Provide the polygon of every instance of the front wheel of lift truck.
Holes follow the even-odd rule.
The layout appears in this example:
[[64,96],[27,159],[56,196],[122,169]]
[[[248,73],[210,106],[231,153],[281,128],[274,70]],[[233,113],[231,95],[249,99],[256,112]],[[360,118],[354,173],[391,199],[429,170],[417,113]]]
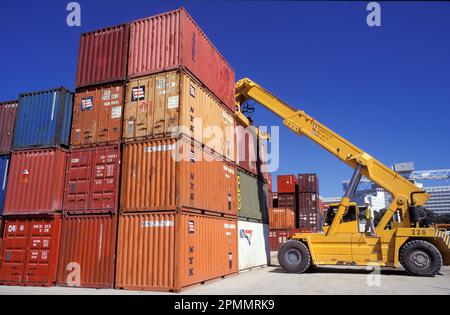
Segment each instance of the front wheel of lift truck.
[[299,241],[294,240],[290,240],[282,245],[278,253],[278,260],[281,267],[286,271],[290,273],[303,273],[307,271],[311,266],[311,256],[309,251],[306,245]]

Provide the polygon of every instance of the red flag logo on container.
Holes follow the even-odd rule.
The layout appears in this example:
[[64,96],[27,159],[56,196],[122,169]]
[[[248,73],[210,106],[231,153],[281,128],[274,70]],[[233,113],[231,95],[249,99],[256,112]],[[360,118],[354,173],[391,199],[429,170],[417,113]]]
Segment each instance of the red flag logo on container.
[[191,220],[189,221],[188,222],[188,233],[191,234],[195,233],[195,222]]
[[140,87],[136,87],[132,88],[132,97],[131,101],[135,102],[136,101],[143,101],[145,98],[145,86],[138,86]]
[[23,169],[25,170],[22,173],[22,183],[28,183],[29,181],[29,171],[27,169]]
[[241,229],[240,232],[240,238],[245,239],[248,241],[249,245],[251,245],[252,236],[253,232],[252,230],[247,230]]
[[86,98],[82,98],[81,103],[81,110],[84,111],[89,111],[93,109],[93,97],[84,97]]

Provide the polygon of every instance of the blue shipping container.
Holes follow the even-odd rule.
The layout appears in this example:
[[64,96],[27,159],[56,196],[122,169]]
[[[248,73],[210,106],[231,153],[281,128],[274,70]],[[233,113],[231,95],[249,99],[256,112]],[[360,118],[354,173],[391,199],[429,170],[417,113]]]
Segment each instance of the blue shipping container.
[[0,215],[4,214],[3,213],[4,204],[5,200],[6,190],[8,179],[8,172],[9,166],[10,156],[0,156],[0,189],[1,187],[0,194]]
[[22,94],[19,97],[19,103],[16,116],[15,128],[12,147],[13,150],[19,150],[44,147],[64,146],[69,147],[74,94],[63,87],[61,88],[52,90]]

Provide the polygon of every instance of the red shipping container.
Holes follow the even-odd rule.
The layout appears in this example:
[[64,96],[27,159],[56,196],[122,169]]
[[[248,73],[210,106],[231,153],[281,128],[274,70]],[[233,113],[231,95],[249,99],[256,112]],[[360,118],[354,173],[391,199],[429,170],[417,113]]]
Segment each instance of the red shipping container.
[[3,246],[1,254],[0,279],[0,284],[12,285],[49,286],[53,285],[56,281],[57,266],[58,258],[61,227],[61,215],[54,215],[56,216],[42,217],[25,216],[15,217],[9,217],[5,219]]
[[82,34],[80,40],[77,69],[76,86],[78,88],[96,84],[107,83],[124,80],[126,79],[126,70],[128,54],[129,26],[126,24],[115,26],[104,29]]
[[295,212],[293,209],[287,208],[270,208],[269,211],[269,227],[271,230],[274,229],[294,229],[295,227]]
[[120,146],[109,146],[107,147],[99,147],[87,149],[80,149],[72,150],[68,157],[66,172],[66,181],[65,185],[63,210],[67,213],[108,213],[117,212],[118,208],[118,204],[120,167]]
[[299,192],[302,193],[314,193],[319,194],[319,180],[317,175],[315,174],[299,174],[298,177]]
[[299,209],[300,213],[304,213],[319,212],[319,201],[320,199],[318,195],[314,193],[300,193],[299,195],[298,193],[299,199]]
[[4,211],[4,215],[25,214],[35,214],[50,213],[62,210],[64,190],[65,171],[66,165],[67,151],[57,148],[51,149],[41,149],[22,151],[16,151],[12,153]]
[[257,139],[255,127],[251,126],[246,128],[238,124],[236,131],[236,161],[239,166],[246,171],[256,175],[258,174],[257,163],[258,154],[257,149]]
[[117,216],[113,215],[81,215],[79,216],[64,216],[62,226],[61,247],[59,259],[58,276],[58,285],[62,286],[79,287],[106,288],[112,288],[114,283],[114,267],[116,243],[117,223]]
[[279,192],[278,197],[278,207],[282,208],[286,208],[297,209],[297,202],[295,194],[291,193],[287,194],[280,194]]
[[17,101],[9,101],[0,103],[0,154],[8,154],[10,153],[13,134],[15,121],[15,118],[18,105]]
[[314,193],[299,193],[299,229],[306,229],[312,231],[317,231],[321,225],[320,210],[319,200],[320,200],[318,195]]
[[296,193],[297,185],[297,177],[294,175],[279,175],[277,178],[277,182],[278,192],[279,194],[284,193]]
[[288,228],[283,230],[270,230],[269,235],[269,236],[270,251],[278,251],[282,245],[283,244],[288,240],[291,234],[291,232]]
[[132,22],[130,32],[130,45],[128,67],[128,76],[132,78],[169,70],[184,66],[195,76],[218,98],[234,113],[235,109],[235,97],[234,93],[235,77],[234,71],[213,45],[187,12],[182,8],[177,10]]

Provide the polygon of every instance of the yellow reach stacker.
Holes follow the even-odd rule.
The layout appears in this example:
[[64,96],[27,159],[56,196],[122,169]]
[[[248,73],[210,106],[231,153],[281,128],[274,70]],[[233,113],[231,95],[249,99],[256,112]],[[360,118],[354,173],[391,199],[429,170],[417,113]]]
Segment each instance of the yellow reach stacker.
[[[247,100],[254,100],[282,118],[285,125],[298,135],[305,135],[354,169],[354,173],[346,191],[339,204],[330,208],[325,219],[324,233],[296,233],[280,248],[278,256],[279,262],[283,269],[292,273],[303,273],[313,266],[334,265],[396,267],[403,266],[409,274],[417,276],[433,276],[439,273],[442,265],[450,265],[450,237],[443,231],[422,226],[420,216],[421,208],[429,198],[428,194],[400,175],[302,111],[296,110],[251,80],[243,79],[236,83],[237,118],[246,127],[250,124],[241,107]],[[393,201],[377,226],[375,236],[369,236],[362,232],[358,205],[350,202],[363,175],[393,195]]]

